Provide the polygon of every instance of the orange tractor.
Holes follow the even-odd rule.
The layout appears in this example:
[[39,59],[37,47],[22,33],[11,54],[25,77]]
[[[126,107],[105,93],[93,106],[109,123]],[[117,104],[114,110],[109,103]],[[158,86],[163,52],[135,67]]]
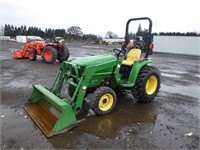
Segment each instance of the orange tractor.
[[13,56],[13,57],[17,59],[22,58],[30,58],[28,59],[32,61],[36,60],[37,56],[42,56],[43,60],[47,63],[53,63],[57,60],[56,59],[60,62],[62,62],[68,59],[69,57],[69,51],[66,46],[65,46],[63,42],[54,42],[36,41],[28,41],[24,46],[23,50],[18,50],[14,51]]

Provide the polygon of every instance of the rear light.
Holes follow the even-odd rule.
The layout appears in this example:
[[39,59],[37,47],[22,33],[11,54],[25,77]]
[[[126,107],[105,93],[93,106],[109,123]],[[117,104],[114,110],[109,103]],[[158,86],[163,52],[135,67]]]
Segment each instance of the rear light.
[[153,49],[154,46],[152,42],[150,42],[149,45],[149,49]]
[[125,45],[125,41],[122,41],[122,46]]

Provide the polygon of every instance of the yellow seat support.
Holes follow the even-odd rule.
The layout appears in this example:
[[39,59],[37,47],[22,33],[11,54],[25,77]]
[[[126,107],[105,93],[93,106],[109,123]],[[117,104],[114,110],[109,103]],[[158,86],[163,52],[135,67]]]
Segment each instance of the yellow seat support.
[[141,55],[141,50],[139,49],[132,49],[128,52],[127,59],[122,61],[123,66],[124,65],[131,66],[134,64],[134,61],[140,59]]

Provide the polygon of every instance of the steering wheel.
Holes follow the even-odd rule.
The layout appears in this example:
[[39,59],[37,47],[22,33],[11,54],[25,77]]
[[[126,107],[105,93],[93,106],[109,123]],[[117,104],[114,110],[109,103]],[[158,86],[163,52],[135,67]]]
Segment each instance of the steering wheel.
[[123,56],[124,55],[125,58],[125,52],[124,51],[120,49],[114,48],[113,51],[118,58],[122,52]]

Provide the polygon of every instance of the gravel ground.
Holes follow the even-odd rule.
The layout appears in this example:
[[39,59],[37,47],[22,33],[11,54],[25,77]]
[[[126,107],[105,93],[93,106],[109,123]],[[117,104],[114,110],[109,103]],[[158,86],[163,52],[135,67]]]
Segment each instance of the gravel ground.
[[[146,104],[138,104],[129,91],[118,97],[116,108],[110,114],[101,117],[95,116],[87,116],[87,112],[83,111],[77,117],[85,120],[69,131],[51,138],[46,138],[41,131],[33,122],[22,107],[26,102],[32,90],[32,83],[38,83],[50,87],[59,68],[60,63],[48,64],[42,61],[41,57],[38,57],[36,61],[32,62],[27,59],[12,59],[12,50],[21,49],[23,45],[22,43],[0,41],[0,49],[1,53],[0,57],[1,63],[0,82],[1,100],[0,104],[1,112],[1,149],[92,149],[182,149],[199,149],[200,127],[199,128],[200,114],[200,63],[200,59],[196,56],[190,56],[167,54],[162,54],[156,53],[152,56],[150,56],[153,60],[156,67],[160,69],[162,77],[162,82],[160,92],[153,102]],[[114,48],[120,47],[117,45],[93,45],[77,44],[69,43],[68,47],[70,51],[70,57],[79,57],[109,53]]]

